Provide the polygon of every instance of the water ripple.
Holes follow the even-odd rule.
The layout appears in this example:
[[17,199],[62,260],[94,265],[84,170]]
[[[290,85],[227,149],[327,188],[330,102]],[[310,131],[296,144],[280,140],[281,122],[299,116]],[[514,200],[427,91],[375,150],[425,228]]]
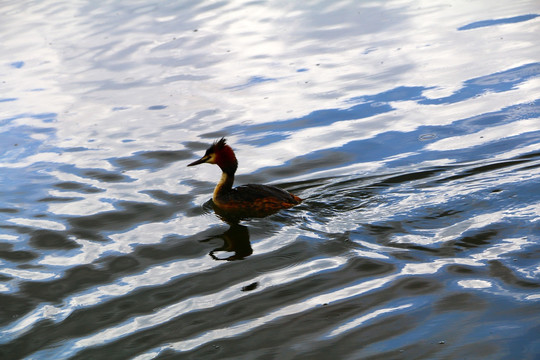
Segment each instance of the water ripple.
[[[0,358],[13,359],[138,359],[497,358],[535,359],[540,352],[537,333],[540,309],[538,226],[540,219],[540,123],[537,50],[538,9],[529,1],[495,5],[490,2],[410,4],[394,1],[357,3],[346,0],[311,3],[216,2],[68,4],[61,0],[2,4],[4,44],[0,64],[4,94],[0,100],[0,184]],[[274,183],[304,198],[302,204],[265,218],[224,224],[208,201],[220,174],[218,166],[185,167],[214,140],[225,135],[240,160],[236,183]]]

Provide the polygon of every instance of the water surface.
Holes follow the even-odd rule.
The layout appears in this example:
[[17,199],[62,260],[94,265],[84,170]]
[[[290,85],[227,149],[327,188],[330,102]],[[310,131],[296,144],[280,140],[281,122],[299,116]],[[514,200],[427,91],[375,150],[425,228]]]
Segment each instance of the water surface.
[[[169,3],[114,1],[93,3],[46,0],[2,4],[0,68],[2,91],[0,98],[1,187],[0,200],[0,357],[8,359],[401,359],[534,359],[540,356],[540,118],[539,7],[534,1],[490,2],[315,1],[307,2],[184,1]],[[216,166],[185,167],[221,136],[226,136],[240,161],[236,183],[274,183],[304,198],[303,204],[268,217],[227,225],[207,205],[220,172]]]

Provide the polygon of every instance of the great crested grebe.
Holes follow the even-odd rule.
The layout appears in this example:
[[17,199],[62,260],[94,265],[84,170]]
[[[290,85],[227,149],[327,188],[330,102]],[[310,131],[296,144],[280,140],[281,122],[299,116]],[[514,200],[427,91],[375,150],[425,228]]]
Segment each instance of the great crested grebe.
[[202,158],[187,165],[192,166],[204,163],[215,164],[221,168],[222,172],[221,179],[215,188],[212,199],[215,207],[223,211],[241,212],[245,215],[262,216],[268,215],[276,212],[281,209],[289,208],[300,203],[302,199],[279,188],[273,186],[256,184],[250,184],[239,186],[233,189],[234,175],[238,166],[238,162],[232,148],[226,144],[226,138],[221,138],[210,146]]

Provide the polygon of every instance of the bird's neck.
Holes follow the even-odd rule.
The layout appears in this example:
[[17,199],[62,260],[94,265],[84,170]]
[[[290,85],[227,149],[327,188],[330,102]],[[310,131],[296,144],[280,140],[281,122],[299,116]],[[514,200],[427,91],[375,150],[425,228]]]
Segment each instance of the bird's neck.
[[222,195],[228,192],[232,189],[232,187],[234,180],[234,172],[228,172],[222,171],[222,175],[220,180],[214,189],[213,198],[214,203],[219,203],[218,198]]

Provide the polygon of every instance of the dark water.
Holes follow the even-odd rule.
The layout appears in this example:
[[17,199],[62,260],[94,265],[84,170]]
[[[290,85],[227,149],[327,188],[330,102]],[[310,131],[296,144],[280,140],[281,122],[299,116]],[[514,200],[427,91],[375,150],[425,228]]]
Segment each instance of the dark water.
[[[492,2],[272,2],[215,1],[162,3],[115,1],[93,3],[50,1],[2,3],[1,14],[0,168],[0,359],[537,359],[540,355],[540,74],[538,39],[540,6],[534,1]],[[268,217],[227,225],[207,206],[220,169],[207,165],[187,169],[186,165],[203,154],[209,143],[225,135],[241,160],[236,183],[274,183],[304,198],[303,204]]]

